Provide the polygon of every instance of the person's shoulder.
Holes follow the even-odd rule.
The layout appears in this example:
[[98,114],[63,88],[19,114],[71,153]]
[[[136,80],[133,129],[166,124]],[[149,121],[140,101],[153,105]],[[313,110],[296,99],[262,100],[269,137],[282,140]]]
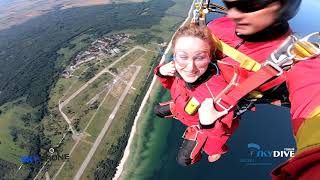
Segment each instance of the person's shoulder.
[[231,19],[225,16],[219,18],[217,18],[209,22],[208,25],[209,26],[224,23],[222,24],[226,23],[230,23],[233,21]]
[[229,28],[234,26],[234,24],[232,20],[224,16],[225,17],[221,17],[214,20],[210,21],[207,25],[209,29],[213,30],[217,28]]
[[220,17],[222,18],[218,18],[208,23],[207,26],[214,35],[215,35],[220,39],[231,39],[226,37],[233,36],[234,36],[235,26],[234,22],[230,19],[226,17]]

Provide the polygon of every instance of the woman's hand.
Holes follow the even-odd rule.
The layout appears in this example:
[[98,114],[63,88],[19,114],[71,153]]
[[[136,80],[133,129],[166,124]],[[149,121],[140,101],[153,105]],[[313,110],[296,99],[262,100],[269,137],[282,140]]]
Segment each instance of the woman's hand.
[[220,159],[221,155],[222,154],[215,154],[213,155],[209,155],[208,158],[209,163],[210,162],[214,162]]
[[175,66],[173,62],[173,61],[170,62],[160,67],[159,70],[160,74],[164,76],[174,76],[174,75],[176,71]]
[[198,111],[199,113],[200,124],[205,125],[209,125],[213,124],[216,120],[223,116],[227,114],[228,112],[225,111],[219,112],[214,108],[214,102],[212,98],[206,98],[201,104],[201,105]]

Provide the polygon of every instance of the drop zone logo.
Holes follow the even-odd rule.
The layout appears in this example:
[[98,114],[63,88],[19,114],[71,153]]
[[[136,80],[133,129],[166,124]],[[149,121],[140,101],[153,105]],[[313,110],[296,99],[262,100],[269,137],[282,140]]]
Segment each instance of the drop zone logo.
[[253,143],[249,143],[248,146],[250,156],[254,158],[286,158],[293,157],[294,155],[295,149],[293,148],[285,148],[282,150],[265,150],[260,147],[260,145]]
[[41,157],[38,155],[33,155],[23,156],[20,158],[20,162],[24,164],[39,163],[42,161],[57,161],[62,160],[62,161],[71,159],[69,154],[61,154],[57,152],[56,153],[54,148],[50,148],[48,152],[49,152],[48,154],[43,157]]

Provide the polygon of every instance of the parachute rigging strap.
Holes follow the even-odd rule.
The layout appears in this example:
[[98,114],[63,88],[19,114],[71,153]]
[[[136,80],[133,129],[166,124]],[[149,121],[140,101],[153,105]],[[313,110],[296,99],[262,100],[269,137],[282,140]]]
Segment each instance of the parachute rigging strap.
[[287,53],[290,55],[295,56],[294,60],[299,61],[309,59],[319,55],[320,53],[320,42],[312,41],[311,37],[316,37],[320,38],[320,32],[314,32],[300,39],[296,38],[296,43],[293,44],[288,47]]
[[[285,47],[282,46],[276,50],[279,57],[278,56],[279,59],[282,53],[285,54],[293,59],[297,61],[304,60],[317,56],[320,54],[320,43],[316,42],[310,42],[310,38],[313,36],[319,36],[320,38],[320,32],[314,32],[316,33],[312,33],[301,39],[300,39],[293,35],[287,41],[291,44],[286,43],[288,42],[282,43],[288,45]],[[220,40],[213,36],[214,39],[217,43],[217,48],[223,53],[239,63],[241,68],[243,68],[247,70],[256,72],[257,71],[261,68],[261,64],[255,60],[243,53],[232,47],[221,40]],[[276,52],[275,52],[271,54],[272,61],[276,62],[278,61],[275,56]],[[280,50],[281,54],[280,54],[279,53],[279,49],[285,49],[281,51]]]
[[199,153],[202,149],[206,141],[207,141],[208,135],[202,132],[200,127],[199,126],[199,125],[188,126],[184,133],[182,137],[184,139],[192,141],[195,141],[196,143],[195,148],[194,146],[190,155],[191,160],[192,159],[195,159]]
[[273,67],[274,66],[270,64],[270,65],[263,66],[260,70],[255,73],[254,75],[250,76],[232,90],[222,95],[215,103],[219,106],[225,111],[228,111],[237,104],[239,100],[258,87],[263,84],[270,79],[280,73],[279,72],[279,71]]
[[234,60],[240,63],[240,67],[241,67],[247,70],[256,72],[257,71],[261,68],[261,64],[259,63],[255,60],[250,57],[239,51],[227,44],[222,41],[217,39],[218,38],[212,37],[216,40],[217,44],[217,47],[220,51]]
[[[293,35],[289,36],[280,46],[277,50],[274,51],[266,61],[262,64],[260,69],[240,83],[228,92],[224,92],[220,97],[220,98],[215,101],[216,105],[220,106],[224,111],[228,111],[237,104],[239,100],[247,95],[247,94],[260,87],[266,85],[265,83],[275,77],[281,77],[284,71],[282,68],[288,64],[292,64],[294,60],[303,60],[319,56],[320,52],[320,44],[316,41],[312,41],[309,39],[313,36],[317,36],[320,41],[320,33],[316,32],[309,35],[304,38],[300,39]],[[277,86],[279,82],[283,82],[284,78],[277,83],[272,82],[272,87]],[[300,56],[297,56],[297,53],[286,53],[288,52],[298,52]],[[301,52],[301,48],[302,49],[310,54],[306,54],[305,52]]]

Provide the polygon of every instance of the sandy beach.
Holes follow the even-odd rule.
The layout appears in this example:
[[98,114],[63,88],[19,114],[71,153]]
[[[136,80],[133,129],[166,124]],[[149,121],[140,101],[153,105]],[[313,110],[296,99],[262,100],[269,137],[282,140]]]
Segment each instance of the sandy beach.
[[[123,171],[124,166],[130,154],[130,150],[133,139],[136,131],[136,127],[138,123],[138,118],[139,120],[142,111],[146,103],[153,88],[155,83],[157,80],[156,76],[154,76],[151,84],[144,98],[137,114],[135,118],[134,122],[126,148],[124,152],[123,158],[122,158],[118,167],[117,166],[117,171],[113,179],[114,180],[118,180],[120,177]],[[164,62],[165,60],[166,54],[170,51],[172,43],[172,39],[171,39],[161,59],[160,64]],[[179,28],[186,24],[192,16],[193,5],[195,1],[193,1],[192,5],[189,10],[188,15],[188,16]]]

